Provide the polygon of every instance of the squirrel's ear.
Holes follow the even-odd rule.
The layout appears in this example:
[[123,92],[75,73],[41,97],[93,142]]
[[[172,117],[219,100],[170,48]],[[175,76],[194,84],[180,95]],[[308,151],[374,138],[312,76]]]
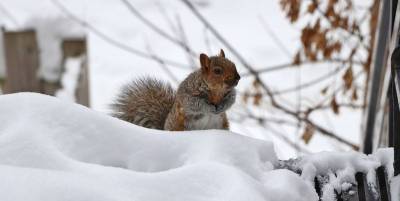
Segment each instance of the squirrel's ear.
[[207,70],[204,72],[207,72],[209,70],[210,66],[210,60],[208,56],[206,54],[202,53],[200,55],[200,60],[202,72],[203,70]]
[[225,58],[225,54],[223,50],[224,49],[220,49],[220,53],[219,56],[223,58]]

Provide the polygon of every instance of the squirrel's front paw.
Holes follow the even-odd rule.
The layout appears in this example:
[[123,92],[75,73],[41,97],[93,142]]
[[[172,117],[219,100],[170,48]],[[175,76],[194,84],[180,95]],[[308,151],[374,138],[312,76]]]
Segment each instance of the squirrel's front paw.
[[225,108],[223,104],[217,104],[219,105],[215,105],[215,113],[214,111],[215,114],[219,114],[225,111]]

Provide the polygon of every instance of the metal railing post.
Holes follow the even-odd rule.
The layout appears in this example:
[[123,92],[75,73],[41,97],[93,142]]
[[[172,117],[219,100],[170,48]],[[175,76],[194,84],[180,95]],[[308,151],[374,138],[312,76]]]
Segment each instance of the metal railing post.
[[373,142],[376,123],[376,114],[378,110],[379,98],[382,94],[386,94],[386,92],[382,92],[382,83],[385,74],[384,67],[386,65],[387,53],[388,53],[387,49],[389,45],[391,29],[392,12],[391,4],[391,0],[385,0],[381,2],[378,23],[378,32],[376,35],[375,47],[373,51],[373,66],[370,81],[367,108],[367,114],[362,145],[362,151],[367,154],[372,153],[373,149]]
[[391,67],[392,73],[391,77],[390,98],[390,109],[389,116],[390,114],[389,130],[390,140],[392,140],[391,145],[393,145],[394,151],[394,172],[395,176],[400,174],[400,111],[400,107],[398,98],[400,94],[400,47],[398,47],[392,52],[391,63]]

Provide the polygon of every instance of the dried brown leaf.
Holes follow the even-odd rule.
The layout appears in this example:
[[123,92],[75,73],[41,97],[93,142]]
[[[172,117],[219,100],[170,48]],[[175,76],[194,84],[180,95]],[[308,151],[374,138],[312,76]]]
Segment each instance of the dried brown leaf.
[[307,11],[308,13],[313,14],[317,8],[317,4],[315,2],[311,2],[308,6]]
[[257,106],[259,106],[261,103],[262,98],[262,96],[263,98],[262,93],[258,92],[254,95],[254,99],[253,104]]
[[255,78],[252,84],[255,89],[259,89],[260,87],[260,80],[256,78],[256,80]]
[[336,98],[337,97],[333,96],[330,104],[332,110],[337,116],[339,113],[339,105],[337,103]]
[[315,132],[315,129],[312,125],[308,124],[306,125],[308,126],[306,126],[302,135],[302,140],[306,143],[304,144],[308,144],[313,136]]
[[281,0],[280,3],[282,10],[286,12],[286,15],[292,23],[296,22],[298,19],[300,13],[301,1],[299,0]]
[[300,65],[301,63],[301,57],[300,52],[301,51],[297,52],[293,60],[293,65]]
[[357,90],[358,89],[354,88],[352,94],[352,101],[354,101],[358,100],[358,95]]
[[344,82],[346,91],[350,89],[352,87],[354,78],[353,75],[352,67],[350,66],[346,71],[343,76],[342,78]]
[[248,103],[248,101],[250,94],[247,92],[245,92],[242,97],[242,99],[244,103]]

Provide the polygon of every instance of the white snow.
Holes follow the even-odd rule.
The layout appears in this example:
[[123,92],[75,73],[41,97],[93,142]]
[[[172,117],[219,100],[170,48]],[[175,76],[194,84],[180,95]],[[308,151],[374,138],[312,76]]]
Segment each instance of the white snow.
[[82,63],[84,58],[82,57],[77,57],[75,58],[67,58],[65,62],[65,71],[62,75],[61,80],[61,87],[58,91],[57,90],[55,95],[56,97],[64,99],[68,101],[75,102],[76,100],[76,95],[75,95],[78,83],[81,70]]
[[[375,169],[383,164],[387,168],[392,187],[392,196],[398,196],[398,178],[392,178],[393,148],[381,149],[369,156],[355,152],[324,152],[302,156],[290,163],[279,161],[275,154],[273,144],[267,141],[258,140],[222,130],[171,132],[143,128],[94,111],[77,104],[65,102],[53,97],[32,93],[19,93],[0,96],[0,162],[0,200],[10,201],[27,200],[41,201],[52,200],[148,200],[186,200],[243,200],[306,201],[319,200],[314,188],[314,178],[326,175],[322,189],[322,200],[329,201],[334,200],[337,191],[354,195],[355,173],[360,172],[367,174],[367,181],[370,186],[375,186]],[[293,171],[282,169],[282,164]],[[299,169],[301,174],[295,174]]]
[[328,175],[329,179],[326,180],[322,190],[322,200],[327,201],[332,201],[336,200],[335,189],[337,192],[348,191],[350,194],[352,184],[356,184],[355,175],[358,172],[366,174],[367,183],[371,188],[370,189],[373,193],[373,195],[378,195],[375,188],[376,186],[376,175],[375,170],[380,166],[385,166],[389,180],[393,177],[393,148],[386,148],[384,149],[378,149],[374,154],[368,155],[356,152],[324,152],[313,154],[303,156],[296,165],[302,172],[301,177],[311,184],[314,182],[314,178],[319,175]]
[[391,187],[391,200],[394,201],[400,200],[400,175],[395,177],[391,180],[390,189]]
[[43,201],[82,200],[88,201],[117,200],[172,200],[181,201],[213,200],[248,201],[267,200],[282,201],[291,200],[308,201],[317,200],[317,196],[313,188],[296,174],[287,170],[273,170],[273,165],[277,160],[272,143],[253,139],[221,130],[182,132],[167,132],[142,128],[105,115],[76,104],[63,102],[53,97],[30,93],[21,93],[0,96],[0,188],[0,200],[4,201],[33,200]]

